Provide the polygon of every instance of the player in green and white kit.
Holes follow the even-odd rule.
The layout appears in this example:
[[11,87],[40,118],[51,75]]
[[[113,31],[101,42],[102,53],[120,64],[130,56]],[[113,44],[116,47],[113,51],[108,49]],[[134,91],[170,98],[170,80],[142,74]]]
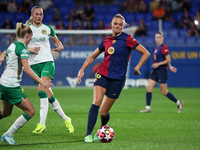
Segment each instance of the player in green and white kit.
[[[44,80],[52,80],[54,76],[55,67],[54,62],[52,55],[52,52],[57,53],[58,53],[63,50],[63,46],[55,34],[55,32],[51,26],[46,25],[42,23],[43,15],[43,11],[41,7],[37,6],[36,6],[32,8],[31,12],[31,16],[29,20],[26,22],[29,24],[33,31],[33,35],[32,39],[28,45],[28,49],[32,52],[30,55],[30,64],[35,73]],[[70,117],[66,116],[61,107],[58,101],[54,96],[52,91],[50,87],[49,90],[40,84],[38,84],[38,94],[40,98],[40,121],[37,125],[36,129],[32,133],[39,134],[43,132],[44,132],[46,128],[45,124],[47,116],[48,108],[48,102],[50,103],[54,111],[64,120],[69,133],[73,133],[74,131],[74,127],[72,126],[71,119]],[[51,50],[50,44],[49,42],[49,38],[51,38],[57,48]]]
[[6,67],[1,77],[0,82],[0,98],[2,101],[2,108],[0,111],[0,119],[4,118],[12,114],[13,106],[15,105],[25,112],[24,113],[24,114],[17,118],[17,119],[11,127],[1,136],[1,140],[11,145],[15,145],[18,144],[14,141],[13,137],[13,134],[25,124],[28,120],[32,118],[35,113],[35,111],[30,101],[27,97],[23,89],[20,85],[20,83],[22,76],[23,68],[27,75],[28,75],[37,82],[38,82],[47,88],[51,87],[52,86],[51,81],[46,81],[39,78],[33,71],[30,67],[28,62],[29,56],[29,51],[26,46],[30,41],[32,37],[32,31],[30,27],[21,23],[17,23],[16,31],[16,35],[18,39],[18,41],[11,44],[0,56],[0,65],[5,59],[6,61]]

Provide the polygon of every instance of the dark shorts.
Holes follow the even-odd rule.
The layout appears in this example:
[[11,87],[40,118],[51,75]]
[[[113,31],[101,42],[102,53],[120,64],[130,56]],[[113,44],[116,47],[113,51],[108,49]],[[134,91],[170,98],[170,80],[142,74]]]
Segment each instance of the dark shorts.
[[105,95],[109,97],[110,98],[117,99],[119,96],[125,84],[125,79],[120,79],[122,80],[108,78],[104,76],[100,75],[102,74],[97,74],[96,73],[95,78],[94,86],[100,86],[106,89],[106,91]]
[[[33,65],[30,66],[32,70],[36,73],[37,76],[41,78],[42,77],[44,76],[49,77],[53,80],[54,77],[55,67],[54,63],[51,61],[47,62],[46,62]],[[38,84],[37,82],[34,83]]]
[[151,79],[157,82],[162,83],[167,83],[168,77],[168,71],[165,69],[156,69],[152,70],[152,71],[150,75],[150,79]]

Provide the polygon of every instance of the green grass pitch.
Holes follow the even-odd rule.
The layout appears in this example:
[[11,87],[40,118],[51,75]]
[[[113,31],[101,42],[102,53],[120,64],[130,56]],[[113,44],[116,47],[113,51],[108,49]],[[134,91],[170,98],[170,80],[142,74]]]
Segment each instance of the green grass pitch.
[[[37,93],[37,87],[24,87],[27,95],[31,101],[36,111],[35,115],[25,126],[15,133],[15,140],[19,145],[15,146],[11,146],[6,143],[0,142],[0,149],[5,150],[9,149],[24,150],[74,150],[124,150],[200,150],[200,88],[169,88],[168,90],[173,93],[176,97],[184,102],[183,112],[178,115],[176,105],[161,94],[159,88],[155,88],[153,91],[153,96],[151,108],[151,113],[140,114],[139,111],[145,108],[145,100],[146,88],[134,88],[124,89],[121,94],[119,99],[114,104],[110,111],[111,118],[108,124],[110,126],[115,130],[115,139],[110,143],[100,143],[98,140],[93,143],[84,143],[84,138],[86,131],[88,112],[92,102],[93,96],[93,90],[84,88],[70,89],[72,88],[61,88],[53,87],[54,95],[59,101],[65,113],[72,118],[72,122],[75,128],[75,132],[70,135],[67,131],[63,120],[52,110],[50,104],[46,125],[47,129],[46,132],[40,135],[35,135],[31,133],[35,129],[36,125],[39,121],[39,99]],[[14,107],[12,115],[4,119],[0,120],[0,134],[2,135],[13,123],[15,119],[23,113],[23,112],[16,107]],[[100,116],[98,116],[98,120],[94,130],[93,136],[100,126]],[[2,108],[2,104],[0,104],[0,108]]]

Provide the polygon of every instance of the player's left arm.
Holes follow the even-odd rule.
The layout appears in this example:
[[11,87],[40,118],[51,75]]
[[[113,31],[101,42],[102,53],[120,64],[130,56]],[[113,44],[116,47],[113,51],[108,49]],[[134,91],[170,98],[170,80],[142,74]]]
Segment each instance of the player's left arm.
[[149,51],[144,47],[140,44],[135,48],[140,54],[141,52],[142,56],[139,61],[135,68],[134,69],[134,74],[136,75],[140,75],[141,74],[139,70],[144,64],[146,62],[150,55]]
[[4,51],[0,56],[0,64],[1,66],[2,62],[6,60],[6,51]]
[[171,65],[171,63],[168,63],[168,66],[170,70],[174,73],[178,72],[177,71],[177,68]]
[[52,48],[52,52],[53,51],[56,53],[58,53],[64,49],[63,45],[59,39],[58,40],[57,36],[54,36],[52,39],[53,43],[55,44],[56,48]]

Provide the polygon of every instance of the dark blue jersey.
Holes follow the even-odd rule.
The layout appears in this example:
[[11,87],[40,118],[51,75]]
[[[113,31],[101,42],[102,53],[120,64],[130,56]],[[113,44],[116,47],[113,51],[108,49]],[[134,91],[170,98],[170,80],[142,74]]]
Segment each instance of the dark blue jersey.
[[98,47],[100,51],[104,51],[104,59],[100,66],[98,68],[97,73],[101,74],[109,78],[116,79],[124,79],[127,69],[128,62],[130,58],[131,50],[136,48],[139,44],[134,38],[127,34],[123,32],[118,36],[112,36],[104,38],[104,39]]
[[[170,53],[168,47],[164,44],[159,45],[161,46],[156,47],[153,55],[154,59],[154,63],[158,63],[163,61],[167,58],[164,57]],[[162,65],[155,69],[166,68],[167,70],[167,64],[163,65]]]

